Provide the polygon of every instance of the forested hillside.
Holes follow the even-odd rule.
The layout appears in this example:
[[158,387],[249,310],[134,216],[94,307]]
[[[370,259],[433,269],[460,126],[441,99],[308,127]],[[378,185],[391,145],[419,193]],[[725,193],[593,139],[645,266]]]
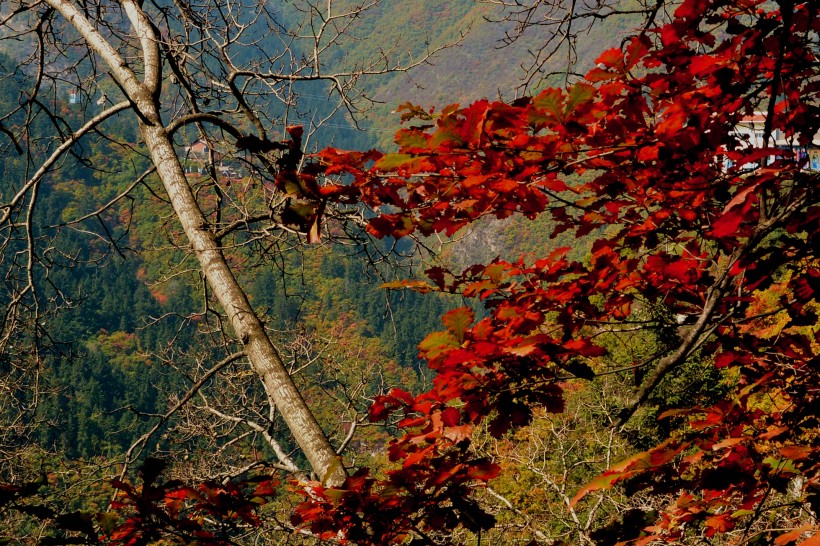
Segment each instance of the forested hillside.
[[[127,188],[147,166],[141,150],[133,147],[136,125],[118,118],[107,122],[113,139],[86,138],[78,143],[89,160],[83,163],[67,161],[50,178],[39,198],[45,213],[37,217],[40,227],[60,226],[51,242],[62,254],[49,266],[49,285],[66,300],[48,324],[49,355],[42,386],[53,396],[41,404],[36,435],[42,446],[63,451],[68,457],[106,455],[123,451],[147,428],[147,414],[162,413],[166,398],[184,385],[184,380],[165,368],[157,355],[171,339],[185,347],[194,344],[200,324],[190,318],[200,310],[195,277],[173,270],[181,256],[167,246],[173,242],[163,207],[149,187],[139,188],[114,208],[93,216],[93,212]],[[375,101],[358,120],[366,130],[357,130],[348,116],[340,113],[327,120],[310,145],[315,148],[330,144],[354,148],[391,140],[396,117],[389,114],[400,102],[414,101],[432,105],[448,101],[467,101],[515,89],[525,73],[508,59],[524,57],[521,41],[503,49],[504,24],[492,24],[486,19],[499,13],[492,6],[467,1],[383,2],[354,22],[349,33],[363,38],[338,49],[330,63],[354,67],[369,63],[380,48],[401,57],[420,56],[426,49],[448,45],[422,66],[407,73],[378,75],[360,80],[361,92]],[[418,368],[416,345],[435,325],[448,303],[378,290],[376,286],[392,277],[389,268],[380,270],[361,256],[362,248],[330,247],[286,251],[270,262],[248,267],[252,301],[269,311],[276,331],[299,329],[316,317],[332,322],[341,315],[362,325],[362,334],[381,340],[389,356],[410,369]],[[520,226],[514,229],[491,224],[480,228],[462,244],[445,247],[441,258],[461,263],[529,250],[546,236],[548,227]],[[100,110],[101,89],[63,84],[49,91],[67,123],[78,122]],[[10,111],[25,88],[27,75],[16,68],[24,59],[4,40],[2,111]],[[310,124],[328,115],[327,89],[317,84],[298,94],[298,117]],[[22,178],[25,167],[10,155],[2,156],[4,196],[14,193],[14,180]],[[281,11],[283,25],[299,26],[299,12]],[[50,128],[42,115],[31,124],[35,139],[38,128],[46,136]],[[607,26],[595,32],[611,33]]]
[[[521,28],[514,13],[519,10],[505,10],[491,2],[423,0],[411,4],[390,0],[379,3],[378,8],[356,25],[369,38],[344,49],[343,62],[361,62],[371,56],[374,47],[390,48],[418,57],[426,48],[456,44],[437,53],[430,61],[410,72],[362,80],[363,90],[376,102],[364,125],[372,143],[390,147],[397,119],[390,113],[407,101],[427,108],[455,103],[465,103],[482,98],[512,98],[547,86],[564,83],[567,68],[579,74],[591,68],[602,48],[617,46],[640,22],[634,15],[606,18],[591,25],[587,22],[577,24],[578,40],[571,52],[563,45],[551,56],[537,55],[543,41],[554,29]],[[636,8],[637,3],[626,1],[617,4],[625,11]],[[530,70],[535,64],[539,70]]]
[[[188,351],[209,329],[195,275],[178,266],[185,256],[171,247],[176,243],[165,206],[149,183],[131,192],[127,199],[100,214],[95,212],[130,186],[148,164],[139,145],[135,145],[136,125],[126,120],[116,119],[106,122],[109,138],[85,138],[76,144],[89,159],[63,162],[40,191],[35,230],[48,232],[48,245],[59,254],[44,256],[49,266],[37,272],[46,288],[41,297],[53,303],[41,330],[33,333],[45,359],[39,388],[49,395],[39,402],[36,416],[30,416],[32,429],[24,428],[43,447],[71,458],[121,455],[150,425],[150,416],[164,413],[168,399],[186,387],[188,373],[173,369],[173,356],[164,361],[163,351],[172,343],[175,351]],[[365,340],[378,340],[385,359],[394,360],[414,377],[418,366],[416,346],[449,304],[379,290],[378,285],[392,277],[391,267],[417,268],[417,260],[397,258],[394,265],[378,266],[379,256],[366,256],[373,250],[329,244],[310,249],[282,241],[283,248],[259,263],[248,264],[246,272],[251,300],[273,318],[269,325],[286,339],[309,335],[317,320],[324,324],[339,322]],[[60,84],[49,92],[67,126],[98,113],[100,89]],[[8,53],[0,58],[2,112],[11,112],[18,103],[31,76],[20,70],[20,51],[4,41],[1,47]],[[327,121],[310,146],[317,147],[336,141],[342,133],[346,145],[363,146],[372,136],[356,129],[341,114]],[[310,86],[298,96],[298,109],[310,124],[329,114],[325,86]],[[13,153],[0,155],[1,196],[14,195],[16,181],[25,177],[26,164]],[[47,139],[52,128],[42,114],[29,123],[32,139]],[[365,18],[378,26],[391,19],[396,6],[384,6]],[[10,241],[3,254],[5,263],[13,262],[17,243]],[[298,13],[282,13],[284,24],[298,25]],[[35,395],[26,383],[14,395],[26,399]],[[14,142],[3,136],[2,148],[13,152]],[[357,54],[363,63],[368,56],[368,45]],[[413,44],[415,36],[406,36],[401,44]],[[332,343],[355,343],[348,339],[332,339]],[[4,271],[9,287],[11,267]],[[13,295],[11,291],[2,293],[6,302]]]

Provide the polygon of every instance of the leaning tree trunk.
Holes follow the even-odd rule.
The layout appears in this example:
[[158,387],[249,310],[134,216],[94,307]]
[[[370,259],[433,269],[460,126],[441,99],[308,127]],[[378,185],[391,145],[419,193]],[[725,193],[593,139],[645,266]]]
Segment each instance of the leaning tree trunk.
[[82,36],[90,49],[101,56],[131,103],[139,120],[140,134],[145,143],[179,221],[201,266],[204,276],[242,344],[252,366],[317,475],[327,485],[340,485],[346,474],[338,456],[296,387],[266,331],[227,262],[212,228],[202,212],[188,183],[170,137],[161,120],[159,102],[161,79],[161,60],[156,33],[144,11],[133,0],[121,0],[141,46],[144,76],[141,82],[123,58],[70,0],[46,0],[49,4],[64,16]]

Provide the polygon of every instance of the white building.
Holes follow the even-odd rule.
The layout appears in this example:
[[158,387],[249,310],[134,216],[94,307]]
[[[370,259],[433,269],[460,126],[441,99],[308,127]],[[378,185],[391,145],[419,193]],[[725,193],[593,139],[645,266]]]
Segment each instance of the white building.
[[[796,142],[787,138],[781,129],[774,128],[767,146],[783,149],[793,150],[797,156],[797,160],[807,169],[813,171],[820,171],[820,133],[815,135],[810,145],[806,147],[798,146]],[[766,114],[762,112],[756,112],[752,115],[744,117],[741,122],[735,128],[733,132],[744,140],[748,141],[749,145],[754,148],[764,148],[763,140],[765,128]],[[758,164],[750,164],[744,167],[751,169],[757,168]]]

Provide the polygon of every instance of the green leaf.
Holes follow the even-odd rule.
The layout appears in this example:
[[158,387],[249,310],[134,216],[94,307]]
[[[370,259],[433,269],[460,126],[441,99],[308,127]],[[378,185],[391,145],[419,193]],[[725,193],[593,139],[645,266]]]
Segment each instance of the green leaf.
[[782,459],[769,456],[763,460],[763,464],[771,467],[774,472],[778,474],[799,474],[799,470],[795,466],[793,461],[788,459]]
[[474,320],[474,314],[471,309],[464,307],[460,307],[445,314],[442,318],[444,324],[455,336],[459,343],[463,342],[464,334]]
[[398,281],[395,281],[384,283],[379,287],[383,289],[409,289],[419,293],[425,294],[434,290],[435,288],[425,281],[419,280],[402,280]]
[[396,133],[395,142],[404,149],[409,148],[423,148],[427,146],[428,140],[427,135],[415,129],[402,129]]
[[570,89],[569,95],[565,107],[565,114],[569,114],[582,104],[590,101],[597,93],[596,88],[586,83],[579,82]]
[[304,191],[295,179],[289,177],[284,180],[282,187],[285,195],[289,196],[300,197],[304,195]]
[[428,335],[418,346],[422,354],[428,361],[436,358],[442,354],[448,352],[454,348],[459,348],[460,344],[454,336],[448,331],[444,332],[435,332]]
[[561,90],[554,88],[548,88],[539,94],[533,101],[533,105],[538,109],[543,111],[556,119],[561,119],[563,112],[564,98]]
[[376,170],[384,172],[393,171],[405,165],[415,159],[416,155],[395,153],[393,154],[388,154],[384,156],[376,162],[373,168]]

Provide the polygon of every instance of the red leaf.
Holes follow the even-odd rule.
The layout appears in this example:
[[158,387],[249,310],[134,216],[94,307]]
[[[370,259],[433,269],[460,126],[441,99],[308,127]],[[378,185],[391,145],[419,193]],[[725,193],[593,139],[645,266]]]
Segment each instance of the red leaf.
[[712,225],[712,230],[709,234],[715,238],[721,238],[736,234],[740,225],[745,220],[744,215],[740,212],[735,210],[731,210],[724,214],[716,221]]
[[384,215],[375,217],[369,220],[367,231],[379,237],[391,236],[397,239],[409,234],[414,230],[413,219],[403,214],[386,214]]
[[444,426],[451,427],[458,426],[460,419],[460,413],[455,407],[449,407],[441,412],[441,420]]
[[596,64],[601,64],[608,68],[613,68],[620,69],[623,65],[623,54],[620,48],[612,48],[605,51],[595,60]]
[[454,443],[458,443],[470,438],[472,434],[474,427],[468,423],[464,425],[449,427],[444,431],[444,436]]
[[597,357],[605,355],[607,353],[606,349],[595,344],[585,339],[574,339],[564,343],[563,346],[574,353],[584,356],[591,357]]
[[645,35],[633,36],[626,49],[625,62],[624,68],[628,72],[638,64],[640,60],[646,56],[648,52],[647,44],[649,43],[649,38]]
[[420,463],[433,453],[436,447],[436,444],[431,444],[424,448],[414,452],[407,456],[403,463],[403,467],[406,468]]
[[710,0],[686,0],[675,10],[674,14],[676,18],[685,19],[695,18],[703,13],[705,9],[709,6]]
[[488,101],[484,100],[480,100],[472,104],[463,111],[464,116],[464,120],[461,126],[461,134],[464,141],[476,147],[480,145],[481,139],[484,129],[484,125],[490,105]]
[[723,210],[723,213],[725,213],[731,209],[741,204],[745,204],[749,202],[749,198],[753,195],[752,192],[757,188],[758,184],[751,184],[737,191],[731,200],[727,204]]
[[[774,546],[784,546],[800,539],[806,531],[806,527],[800,527],[800,528],[791,530],[778,536],[774,541]],[[801,545],[805,543],[801,543]]]
[[500,472],[501,468],[500,466],[486,459],[483,459],[470,465],[468,469],[468,475],[470,478],[486,482],[497,477]]
[[551,191],[556,192],[561,192],[566,191],[570,189],[564,181],[554,176],[548,176],[538,181],[539,185]]
[[639,472],[636,470],[622,470],[620,471],[608,471],[596,477],[579,490],[574,497],[570,500],[569,508],[573,507],[582,499],[591,492],[603,489],[609,489],[618,482],[628,478]]

